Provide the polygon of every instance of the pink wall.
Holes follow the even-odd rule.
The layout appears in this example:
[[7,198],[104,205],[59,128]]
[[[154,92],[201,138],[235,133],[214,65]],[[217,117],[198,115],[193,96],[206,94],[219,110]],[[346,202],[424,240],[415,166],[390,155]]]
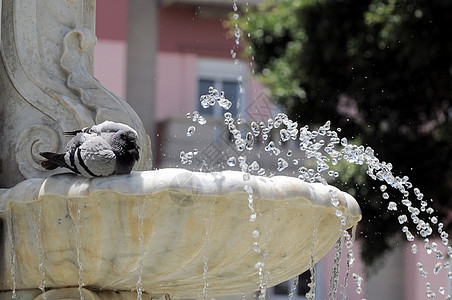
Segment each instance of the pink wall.
[[223,27],[224,20],[219,17],[208,18],[202,17],[202,12],[198,13],[195,9],[188,7],[172,7],[170,8],[163,8],[160,10],[159,23],[159,50],[166,52],[173,52],[194,53],[205,56],[222,57],[230,57],[230,50],[234,44],[234,40],[228,37],[228,30]]
[[196,106],[197,94],[196,55],[190,54],[166,53],[159,52],[157,59],[157,97],[155,118],[156,116],[156,123],[172,116],[183,116],[188,112],[192,112]]
[[126,40],[127,36],[127,6],[128,0],[96,0],[96,35],[99,39],[103,39]]
[[126,93],[127,57],[127,45],[125,41],[113,40],[106,40],[100,39],[95,47],[94,71],[94,75],[101,83],[105,87],[125,100]]
[[127,6],[128,0],[96,0],[96,34],[98,41],[95,47],[94,72],[94,76],[108,89],[119,96],[124,99],[126,94],[127,58]]

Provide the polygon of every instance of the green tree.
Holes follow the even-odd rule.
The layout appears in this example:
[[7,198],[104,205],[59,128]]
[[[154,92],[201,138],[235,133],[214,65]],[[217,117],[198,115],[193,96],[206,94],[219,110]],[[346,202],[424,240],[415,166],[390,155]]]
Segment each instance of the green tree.
[[[249,35],[246,39],[251,48],[246,54],[254,57],[256,73],[271,90],[273,99],[285,108],[290,117],[302,124],[323,124],[327,119],[342,128],[343,136],[359,138],[361,142],[374,148],[380,160],[394,163],[395,175],[408,175],[412,183],[424,193],[426,199],[434,199],[434,206],[444,221],[450,213],[452,189],[452,110],[451,106],[452,90],[452,0],[280,0],[268,1],[239,19],[240,25]],[[391,247],[391,237],[400,233],[400,227],[394,214],[387,213],[387,200],[383,200],[377,191],[379,183],[360,177],[347,176],[348,186],[354,187],[363,212],[363,218],[360,229],[363,240],[362,258],[369,265],[375,263],[377,258]],[[400,194],[393,194],[394,199],[401,199]]]

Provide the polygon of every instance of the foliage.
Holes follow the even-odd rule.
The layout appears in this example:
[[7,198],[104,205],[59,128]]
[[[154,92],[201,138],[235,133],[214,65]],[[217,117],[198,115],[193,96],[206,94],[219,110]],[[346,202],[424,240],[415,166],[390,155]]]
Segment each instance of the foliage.
[[[436,207],[443,218],[450,212],[452,189],[452,111],[451,107],[452,89],[452,35],[448,32],[452,26],[452,0],[280,0],[276,1],[266,1],[254,11],[247,12],[238,20],[242,29],[250,34],[247,40],[251,48],[246,54],[254,57],[256,72],[264,83],[271,89],[274,101],[285,107],[290,117],[302,124],[312,123],[321,124],[328,120],[342,128],[343,136],[360,138],[364,143],[374,148],[380,160],[393,162],[396,175],[408,175],[415,186],[421,189],[427,199],[434,198]],[[364,214],[360,231],[363,238],[363,260],[370,265],[391,246],[388,241],[400,230],[395,216],[387,212],[387,201],[374,191],[380,184],[366,178],[366,183],[357,184],[358,196]],[[401,194],[393,194],[391,199],[401,199]],[[347,180],[350,185],[352,177]]]

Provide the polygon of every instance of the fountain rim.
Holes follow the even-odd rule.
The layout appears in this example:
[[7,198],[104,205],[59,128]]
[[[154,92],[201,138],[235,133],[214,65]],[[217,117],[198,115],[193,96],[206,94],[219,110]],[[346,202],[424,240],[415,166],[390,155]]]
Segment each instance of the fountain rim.
[[225,196],[236,192],[246,193],[243,187],[248,186],[253,187],[253,193],[256,198],[268,201],[279,201],[302,197],[312,205],[316,206],[333,208],[328,192],[332,190],[337,192],[339,196],[339,203],[337,207],[347,211],[347,216],[354,218],[356,223],[362,219],[361,210],[355,198],[333,186],[320,183],[309,183],[295,177],[285,176],[279,176],[268,177],[251,175],[249,181],[243,181],[243,172],[230,170],[215,172],[198,172],[176,168],[166,168],[147,171],[134,171],[129,174],[104,177],[98,177],[90,179],[73,173],[64,173],[51,176],[47,178],[34,178],[26,180],[11,188],[2,190],[0,194],[0,211],[8,209],[8,202],[24,203],[36,201],[46,196],[54,195],[63,197],[78,198],[86,197],[107,191],[112,193],[131,196],[143,196],[156,194],[160,192],[178,191],[188,193],[202,194],[208,196]]

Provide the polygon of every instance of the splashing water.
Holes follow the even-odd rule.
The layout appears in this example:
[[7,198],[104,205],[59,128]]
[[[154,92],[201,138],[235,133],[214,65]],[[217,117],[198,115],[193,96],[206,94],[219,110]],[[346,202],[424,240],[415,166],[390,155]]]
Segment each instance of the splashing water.
[[13,223],[13,219],[12,210],[8,210],[7,226],[8,228],[8,236],[10,244],[10,260],[11,268],[10,268],[12,283],[11,290],[12,288],[12,299],[17,299],[16,290],[16,275],[15,277],[16,269],[16,254],[14,238]]
[[[351,144],[346,137],[339,137],[340,129],[332,130],[330,121],[326,122],[317,129],[311,130],[308,125],[300,126],[282,113],[278,113],[273,119],[269,118],[267,122],[252,121],[248,129],[244,120],[236,121],[230,112],[225,112],[224,117],[224,123],[232,138],[232,144],[238,153],[256,150],[256,138],[261,137],[260,143],[264,143],[263,152],[259,152],[258,157],[265,153],[274,163],[273,168],[278,172],[286,172],[293,166],[297,166],[303,161],[308,162],[312,161],[317,167],[300,166],[297,171],[299,179],[310,183],[319,182],[325,185],[331,180],[341,175],[334,169],[341,160],[353,164],[367,167],[366,173],[372,180],[383,182],[380,186],[383,200],[387,200],[388,210],[399,215],[397,217],[408,242],[413,242],[416,236],[425,238],[425,249],[427,253],[435,253],[439,261],[447,257],[452,259],[452,248],[449,244],[448,233],[443,229],[444,225],[440,222],[427,201],[423,200],[424,196],[418,188],[414,188],[407,176],[394,176],[392,164],[379,160],[371,147]],[[234,155],[227,159],[226,168],[239,168],[243,173],[243,179],[246,183],[252,174],[271,177],[274,173],[262,168],[258,160],[248,164],[246,160],[246,156],[242,154],[237,159]],[[200,100],[213,105],[217,104],[226,110],[231,107],[218,100],[225,94],[210,87],[207,95],[201,96]],[[298,141],[298,148],[305,157],[292,157],[297,155],[293,149],[284,150],[289,160],[280,156],[282,152],[279,145],[292,146],[294,141]],[[433,227],[436,227],[445,250],[439,249],[441,245],[431,244],[428,239],[433,233]],[[354,256],[351,248],[347,246],[347,269],[344,287],[354,261]],[[251,213],[249,221],[254,222],[257,215],[254,206],[254,200],[252,193],[248,193],[248,202]],[[396,197],[389,201],[389,188],[393,188],[402,195],[401,203],[396,203]],[[330,296],[334,297],[338,288],[337,280],[332,277]],[[342,211],[338,209],[335,213],[344,227],[347,223]],[[355,232],[351,236],[344,233],[343,239],[351,246],[355,237]],[[330,193],[332,206],[337,206],[340,202]],[[357,291],[361,293],[362,278],[354,272],[354,279],[361,278]],[[273,131],[277,131],[279,140],[270,139]],[[408,228],[409,223],[414,224],[417,232],[411,232]],[[418,252],[417,246],[413,244],[411,249],[414,255]],[[421,212],[428,213],[428,219],[421,219]],[[200,116],[199,112],[193,112],[197,120]],[[253,241],[252,248],[256,251],[258,247]],[[428,273],[424,271],[423,276],[427,277]],[[181,155],[182,164],[185,156]],[[414,201],[409,200],[414,195]],[[438,266],[437,273],[441,274]],[[338,251],[335,256],[340,256]],[[207,100],[213,97],[214,100]],[[242,129],[246,126],[247,130]]]

